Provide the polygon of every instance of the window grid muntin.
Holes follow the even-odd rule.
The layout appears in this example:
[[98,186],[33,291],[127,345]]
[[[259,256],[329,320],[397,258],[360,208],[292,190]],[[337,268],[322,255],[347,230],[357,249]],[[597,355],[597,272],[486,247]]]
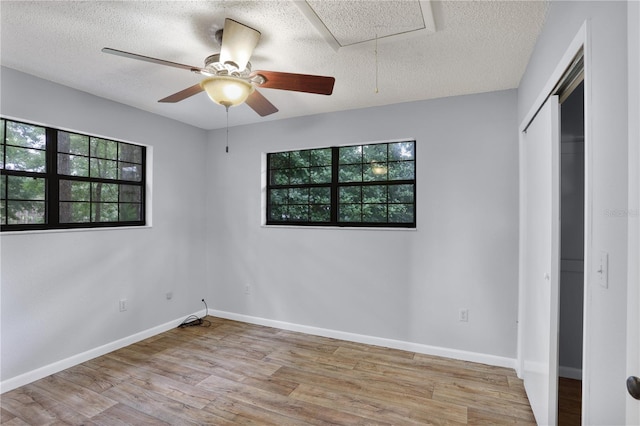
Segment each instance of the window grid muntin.
[[[289,151],[267,154],[267,191],[266,224],[271,225],[300,225],[354,227],[399,227],[416,228],[416,216],[415,141],[402,141],[377,144],[367,144],[326,148],[321,149],[331,149],[332,157],[332,179],[330,185],[308,184],[274,184],[272,177],[272,171],[287,169],[289,165],[271,168],[273,156],[281,157],[295,151]],[[272,203],[272,191],[297,188],[311,188],[313,187],[330,187],[331,196],[330,211],[331,220],[323,222],[308,220],[279,220],[273,219],[274,209],[279,209],[283,205]],[[348,222],[340,220],[340,205],[339,196],[340,188],[351,186],[386,186],[386,203],[359,203],[361,212],[362,206],[385,205],[386,209],[386,222]],[[371,164],[365,161],[365,147],[376,146],[385,145],[386,159],[385,165],[389,168],[389,164],[412,164],[413,179],[394,180],[389,178],[390,174],[387,172],[384,180],[365,180],[363,171],[360,176],[361,181],[340,182],[340,166],[358,164],[362,166]],[[390,201],[390,188],[403,186],[409,184],[412,188],[412,202],[396,202]],[[405,160],[392,158],[390,151],[391,145],[396,144],[410,144],[411,148],[410,158]],[[360,147],[359,161],[341,162],[340,149],[347,148],[356,149]],[[393,219],[392,215],[409,215],[412,220],[408,222],[389,222]],[[393,212],[390,206],[407,206],[408,211],[403,213]],[[315,204],[309,202],[306,205],[309,211]]]
[[[146,149],[144,146],[101,138],[95,138],[116,144],[117,150],[117,162],[124,164],[135,164],[138,168],[139,180],[115,179],[62,175],[58,173],[58,155],[64,153],[58,151],[58,133],[64,131],[34,124],[1,118],[3,142],[0,146],[3,163],[6,158],[6,145],[15,146],[11,144],[6,144],[6,129],[7,123],[16,123],[45,129],[46,147],[46,173],[29,172],[2,168],[0,173],[5,184],[9,176],[30,176],[43,177],[45,181],[46,195],[44,223],[32,224],[9,224],[9,203],[11,199],[7,200],[8,185],[3,185],[3,189],[0,195],[0,206],[3,210],[0,221],[2,226],[2,231],[13,231],[47,229],[90,228],[128,226],[140,226],[145,224]],[[60,189],[59,184],[60,180],[82,181],[96,183],[116,184],[118,188],[118,200],[110,203],[118,205],[118,216],[116,221],[86,222],[77,223],[60,221],[59,215],[61,210],[59,196]],[[120,189],[124,185],[139,187],[140,202],[120,201]],[[134,205],[138,212],[138,220],[123,220],[121,206],[127,207]],[[129,159],[121,160],[120,152],[123,146],[130,146],[136,154]],[[72,132],[65,132],[74,135],[89,138],[95,137]],[[122,168],[118,167],[118,175]]]

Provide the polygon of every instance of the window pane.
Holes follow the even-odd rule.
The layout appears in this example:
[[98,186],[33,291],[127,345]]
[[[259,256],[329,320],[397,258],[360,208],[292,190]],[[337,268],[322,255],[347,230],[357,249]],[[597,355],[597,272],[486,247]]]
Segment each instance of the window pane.
[[141,214],[141,204],[135,203],[124,203],[120,205],[120,221],[138,221],[142,219]]
[[288,207],[285,205],[278,205],[276,206],[271,206],[270,217],[271,220],[278,221],[286,221],[288,217]]
[[364,181],[386,181],[387,177],[388,167],[386,163],[372,163],[365,166],[364,169]]
[[405,185],[393,185],[389,187],[389,203],[414,203],[414,184],[407,184]]
[[354,146],[350,147],[341,147],[339,150],[339,164],[357,164],[362,162],[362,146]]
[[310,220],[313,222],[329,222],[331,219],[331,212],[330,205],[310,205]]
[[5,193],[6,187],[6,176],[0,176],[0,223],[4,225],[5,224],[7,223],[6,212],[6,196],[5,198],[6,191]]
[[90,153],[91,157],[95,157],[104,159],[118,160],[118,142],[97,138],[90,138]]
[[332,151],[330,147],[325,149],[318,149],[310,151],[310,166],[330,166],[332,163]]
[[126,185],[122,184],[124,185],[120,185],[120,197],[119,201],[121,202],[142,203],[142,189],[140,186],[130,185]]
[[273,205],[286,205],[288,201],[288,189],[272,189],[270,192],[270,203]]
[[362,206],[363,219],[362,217],[362,222],[383,223],[387,222],[387,204],[366,204]]
[[415,160],[415,142],[399,142],[395,143],[389,144],[389,160]]
[[389,180],[410,180],[414,179],[415,175],[415,167],[414,162],[410,161],[405,162],[397,162],[389,163]]
[[358,164],[356,165],[352,165],[340,166],[339,171],[339,182],[362,182],[362,164]]
[[387,203],[387,187],[382,185],[377,185],[375,186],[364,186],[362,190],[362,199],[363,203]]
[[16,170],[43,173],[46,171],[46,151],[26,148],[7,146],[6,149],[6,160],[5,169],[10,170]]
[[289,205],[289,221],[301,221],[305,222],[309,220],[309,213],[307,205]]
[[307,204],[309,200],[309,189],[305,188],[293,188],[289,190],[289,198],[288,200],[289,204]]
[[361,204],[339,204],[339,222],[362,222],[362,214],[361,210],[362,206]]
[[142,164],[142,148],[143,147],[125,143],[119,143],[119,160],[125,162],[129,163]]
[[271,172],[271,184],[274,185],[285,185],[289,184],[289,181],[288,170],[276,170]]
[[58,154],[58,173],[63,175],[74,176],[81,176],[85,177],[89,176],[89,157],[64,154]]
[[37,178],[17,176],[7,176],[8,193],[7,198],[11,200],[45,200],[45,178]]
[[87,156],[89,155],[89,138],[88,136],[65,132],[63,131],[58,131],[58,152],[65,153]]
[[45,128],[22,123],[7,121],[6,124],[6,144],[29,148],[44,149],[46,148],[46,141]]
[[40,224],[45,223],[45,201],[17,201],[7,200],[8,218],[8,224]]
[[117,162],[108,160],[91,158],[90,163],[90,176],[96,178],[116,179],[118,173]]
[[289,152],[284,152],[282,153],[278,153],[270,154],[270,169],[280,169],[289,167]]
[[301,184],[305,184],[309,183],[309,169],[305,168],[300,168],[298,169],[289,169],[290,184],[295,185]]
[[330,166],[326,167],[312,167],[310,170],[310,183],[330,183],[332,178],[331,171],[331,167]]
[[59,201],[90,201],[90,182],[83,182],[64,180],[60,180],[59,187]]
[[339,203],[362,203],[362,188],[359,186],[355,186],[353,187],[346,187],[340,188],[339,193]]
[[331,189],[328,187],[323,187],[321,188],[310,188],[310,192],[309,201],[310,204],[330,204],[331,194]]
[[309,163],[310,151],[307,150],[303,151],[294,151],[290,152],[289,160],[290,162],[289,167],[292,168],[308,167]]
[[365,163],[378,162],[387,162],[387,144],[375,144],[373,145],[363,145],[363,160]]
[[142,173],[142,165],[138,164],[119,162],[119,179],[137,182],[141,181]]
[[86,223],[90,222],[90,202],[59,202],[59,215],[61,223]]
[[[5,121],[4,119],[0,119],[0,169],[4,168],[4,154],[5,134]],[[6,222],[2,221],[3,225]]]
[[414,208],[413,204],[389,204],[388,208],[389,212],[389,221],[395,223],[414,223]]
[[339,203],[362,203],[362,192],[361,194],[362,186],[351,186],[349,187],[341,187],[339,190]]
[[91,201],[96,202],[118,202],[118,184],[91,183],[92,191],[92,196]]
[[92,214],[92,222],[109,222],[118,221],[118,203],[91,203]]

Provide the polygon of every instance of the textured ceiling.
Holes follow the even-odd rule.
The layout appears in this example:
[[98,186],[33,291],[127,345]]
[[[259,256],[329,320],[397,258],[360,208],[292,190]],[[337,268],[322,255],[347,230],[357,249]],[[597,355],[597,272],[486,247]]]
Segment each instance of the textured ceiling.
[[[187,71],[105,54],[99,50],[107,47],[201,67],[205,57],[220,50],[213,36],[228,17],[259,30],[262,36],[250,60],[255,69],[335,76],[336,80],[333,96],[326,96],[267,89],[260,90],[281,111],[263,119],[246,105],[231,108],[228,120],[231,126],[319,113],[513,88],[518,86],[544,19],[547,5],[542,1],[457,1],[429,2],[409,0],[383,1],[311,0],[304,5],[312,8],[343,46],[334,49],[294,1],[42,1],[2,1],[0,5],[0,63],[5,66],[109,99],[206,129],[223,128],[226,122],[224,108],[213,103],[202,93],[176,104],[159,104],[157,100],[197,83],[201,77]],[[435,25],[435,32],[420,30],[426,15]]]

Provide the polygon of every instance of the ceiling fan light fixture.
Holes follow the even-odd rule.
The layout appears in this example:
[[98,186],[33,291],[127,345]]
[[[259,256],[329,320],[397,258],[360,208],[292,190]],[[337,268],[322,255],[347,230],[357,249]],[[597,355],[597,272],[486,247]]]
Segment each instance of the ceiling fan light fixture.
[[227,107],[236,106],[245,102],[249,95],[255,90],[252,84],[242,79],[228,76],[215,76],[204,79],[200,84],[201,87],[214,102]]

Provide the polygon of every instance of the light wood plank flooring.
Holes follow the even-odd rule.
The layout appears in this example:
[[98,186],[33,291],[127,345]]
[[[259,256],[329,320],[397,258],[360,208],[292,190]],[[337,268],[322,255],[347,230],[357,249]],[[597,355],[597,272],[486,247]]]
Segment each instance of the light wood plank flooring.
[[336,340],[211,317],[211,327],[193,327],[172,330],[68,369],[1,395],[1,425],[233,425],[317,425],[534,424],[534,420],[522,383],[512,370],[391,349]]

